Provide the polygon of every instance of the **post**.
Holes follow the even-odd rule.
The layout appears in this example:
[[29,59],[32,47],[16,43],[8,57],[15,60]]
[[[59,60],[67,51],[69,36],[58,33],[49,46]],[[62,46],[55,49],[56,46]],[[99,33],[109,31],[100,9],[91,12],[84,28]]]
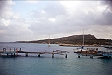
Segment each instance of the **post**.
[[40,52],[38,56],[39,58],[40,56]]
[[80,58],[80,54],[79,53],[78,58]]
[[20,50],[21,52],[21,47]]
[[90,58],[93,59],[93,55],[90,55]]
[[18,56],[18,49],[16,47],[16,51],[14,47],[14,51]]
[[67,54],[65,54],[65,58],[67,58]]
[[78,55],[78,58],[80,58],[80,55]]
[[86,57],[87,55],[87,49],[86,51]]
[[52,58],[54,58],[54,53],[52,53]]
[[28,53],[26,53],[26,57],[28,57]]
[[14,51],[15,53],[15,49],[14,47]]

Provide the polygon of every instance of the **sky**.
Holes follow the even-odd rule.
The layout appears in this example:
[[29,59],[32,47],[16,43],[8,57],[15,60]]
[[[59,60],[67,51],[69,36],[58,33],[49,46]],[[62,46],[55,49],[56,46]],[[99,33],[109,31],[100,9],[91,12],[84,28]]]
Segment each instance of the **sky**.
[[0,0],[0,42],[5,42],[24,41],[37,40],[44,39],[48,39],[50,34],[50,38],[58,38],[65,37],[73,35],[82,35],[84,29],[84,34],[88,34],[95,35],[96,38],[101,39],[112,39],[112,1],[102,0],[87,1],[85,0],[84,1],[80,0],[74,0],[76,1],[70,0],[72,1],[57,0],[51,1],[53,0],[41,0],[43,1],[37,0]]

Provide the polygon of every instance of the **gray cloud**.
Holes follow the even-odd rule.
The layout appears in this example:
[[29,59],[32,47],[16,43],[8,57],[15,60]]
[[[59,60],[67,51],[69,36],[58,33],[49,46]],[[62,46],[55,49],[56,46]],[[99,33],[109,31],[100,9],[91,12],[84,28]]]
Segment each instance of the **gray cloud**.
[[100,2],[103,4],[108,6],[107,7],[112,11],[112,0],[104,0]]
[[[48,6],[44,9],[45,13],[50,17],[56,17],[58,15],[65,15],[66,13],[66,11],[64,7],[58,2],[50,2]],[[54,14],[54,12],[55,12],[55,13]]]
[[[51,18],[52,16],[52,18],[57,16],[58,15],[66,15],[66,9],[58,2],[47,2],[48,5],[47,6],[40,9],[30,11],[30,13],[29,13],[32,19],[32,17],[35,18],[39,18],[37,19],[45,17],[47,18]],[[41,6],[41,3],[38,5]]]
[[0,18],[2,18],[9,19],[11,14],[12,14],[11,9],[10,5],[11,7],[11,4],[13,4],[11,0],[1,0],[0,3]]
[[7,3],[5,1],[1,0],[0,3],[0,17],[2,17],[2,15],[4,8]]
[[[62,37],[66,35],[82,34],[82,30],[84,29],[86,33],[95,34],[98,36],[100,35],[100,36],[105,33],[105,35],[109,34],[112,30],[109,28],[112,27],[112,12],[109,11],[110,7],[106,5],[109,3],[102,3],[102,4],[107,6],[102,9],[103,6],[95,1],[95,2],[90,1],[90,4],[87,0],[87,4],[86,1],[82,1],[81,4],[75,4],[78,6],[73,6],[72,8],[68,8],[60,3],[60,2],[49,1],[45,2],[45,5],[43,5],[43,3],[41,1],[37,3],[39,7],[38,7],[35,9],[31,9],[31,11],[27,14],[28,18],[28,19],[24,17],[22,18],[12,11],[11,4],[13,4],[7,1],[0,1],[0,35],[2,35],[2,38],[1,36],[0,40],[4,39],[15,40],[25,40],[40,39],[49,35],[49,34],[54,38],[58,37]],[[109,35],[110,38],[112,35]],[[106,28],[105,29],[105,30],[102,29]]]
[[[74,13],[70,14],[68,13],[66,8],[59,3],[50,3],[47,7],[42,9],[45,13],[42,13],[41,10],[37,11],[39,10],[32,11],[32,15],[33,15],[31,18],[33,17],[36,22],[33,22],[29,27],[30,30],[38,34],[56,34],[61,33],[65,34],[66,33],[70,33],[76,31],[80,31],[78,30],[86,29],[86,31],[88,27],[92,25],[112,25],[112,13],[110,12],[105,8],[105,10],[98,12],[94,9],[97,9],[97,7],[93,8],[95,6],[93,3],[92,8],[90,7],[90,11],[89,9],[87,14],[83,9],[85,8],[89,8],[89,7],[84,4],[86,6],[77,7],[79,8],[72,11]],[[52,22],[48,20],[50,18],[55,18],[55,22]],[[94,11],[91,11],[92,10]]]

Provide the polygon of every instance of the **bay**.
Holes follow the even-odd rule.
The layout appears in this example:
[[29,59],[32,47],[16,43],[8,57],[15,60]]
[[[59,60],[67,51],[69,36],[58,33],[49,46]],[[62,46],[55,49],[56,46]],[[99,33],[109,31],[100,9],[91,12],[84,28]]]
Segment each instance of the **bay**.
[[[8,49],[18,48],[18,49],[20,48],[25,51],[43,51],[41,52],[45,51],[52,52],[54,50],[59,50],[66,51],[64,50],[71,52],[67,54],[68,56],[69,57],[65,58],[65,55],[55,55],[53,59],[51,54],[41,54],[41,57],[37,57],[37,54],[29,54],[29,56],[27,57],[25,57],[25,54],[19,54],[22,56],[16,57],[0,57],[0,75],[111,75],[112,65],[112,59],[102,59],[95,57],[92,59],[91,60],[89,56],[81,56],[81,58],[78,58],[78,55],[74,53],[74,50],[72,50],[78,48],[76,47],[66,47],[60,46],[56,44],[51,44],[49,48],[47,44],[25,43],[0,43],[0,49],[1,51],[4,47]],[[98,47],[98,49],[102,51],[102,50],[106,50],[106,49],[102,47]]]

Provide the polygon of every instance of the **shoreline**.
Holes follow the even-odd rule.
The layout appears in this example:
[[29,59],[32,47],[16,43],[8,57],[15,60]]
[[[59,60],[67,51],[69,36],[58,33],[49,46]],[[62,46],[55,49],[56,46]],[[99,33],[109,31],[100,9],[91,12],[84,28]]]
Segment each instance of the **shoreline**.
[[[63,46],[72,47],[81,47],[83,45],[79,45],[67,44],[59,44],[59,46]],[[84,47],[104,47],[104,45],[84,45]]]

